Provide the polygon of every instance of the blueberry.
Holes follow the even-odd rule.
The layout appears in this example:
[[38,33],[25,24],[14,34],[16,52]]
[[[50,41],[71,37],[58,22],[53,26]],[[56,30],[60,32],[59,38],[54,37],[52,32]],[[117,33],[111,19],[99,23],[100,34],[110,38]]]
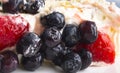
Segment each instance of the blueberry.
[[47,60],[51,60],[52,61],[56,59],[56,56],[57,58],[60,54],[64,53],[65,49],[65,46],[62,44],[60,44],[52,48],[46,48],[45,55],[45,56]]
[[45,5],[45,1],[43,0],[27,0],[23,8],[23,12],[27,13],[34,14],[38,13],[39,8],[44,6]]
[[22,8],[24,5],[24,1],[22,0],[8,0],[8,2],[2,3],[2,6],[3,12],[10,13],[16,13],[21,12]]
[[71,52],[71,53],[66,54],[63,58],[62,61],[63,61],[61,65],[61,68],[67,73],[75,73],[81,68],[82,64],[80,56],[76,53]]
[[78,35],[78,27],[74,24],[70,24],[66,25],[66,26],[63,31],[62,36],[62,40],[65,44],[67,47],[72,47],[77,44],[80,38]]
[[56,28],[60,30],[64,27],[65,23],[65,17],[62,13],[58,12],[54,12],[52,13],[42,17],[41,18],[40,20],[43,25],[49,27],[58,27]]
[[80,42],[83,43],[88,43],[86,44],[92,43],[96,40],[98,36],[97,27],[95,23],[96,22],[90,21],[83,21],[79,26],[79,36],[81,36],[81,38]]
[[61,34],[59,30],[56,29],[58,28],[52,27],[47,29],[43,32],[42,36],[41,36],[43,41],[46,46],[47,44],[47,47],[51,47],[51,48],[56,46],[57,45],[61,42]]
[[19,38],[21,39],[17,42],[16,49],[16,50],[18,54],[22,54],[26,57],[30,57],[35,55],[39,50],[42,44],[42,42],[38,35],[32,32],[28,32],[26,33],[21,37],[23,38]]
[[22,56],[21,63],[22,67],[26,70],[30,71],[34,71],[41,66],[41,65],[43,61],[43,59],[40,53],[36,53],[34,56],[30,57],[26,57]]
[[0,73],[10,73],[17,69],[19,63],[18,59],[17,54],[14,53],[14,52],[7,50],[9,51],[5,51],[0,54],[0,65],[1,63],[0,68]]
[[63,57],[67,54],[71,52],[71,49],[67,47],[63,46],[65,47],[54,57],[54,60],[52,60],[53,63],[58,66],[62,66],[61,65],[63,62]]
[[82,61],[82,65],[81,70],[86,69],[92,62],[92,53],[88,51],[85,49],[81,49],[78,53],[80,56]]

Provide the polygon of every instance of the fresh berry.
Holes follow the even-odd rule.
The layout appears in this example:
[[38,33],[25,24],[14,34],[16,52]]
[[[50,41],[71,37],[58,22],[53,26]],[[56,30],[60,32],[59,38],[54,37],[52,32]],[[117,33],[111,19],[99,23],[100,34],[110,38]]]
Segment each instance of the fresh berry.
[[43,17],[42,16],[40,20],[43,25],[49,27],[58,27],[56,28],[60,30],[64,27],[65,23],[65,18],[63,14],[59,12],[54,12],[52,13],[47,15]]
[[40,53],[36,53],[34,56],[30,57],[26,57],[22,56],[21,63],[24,69],[30,71],[34,71],[41,66],[41,65],[43,61],[43,59]]
[[52,27],[47,29],[43,32],[42,36],[41,36],[43,41],[46,46],[47,44],[47,47],[54,47],[60,43],[61,41],[61,35],[60,31],[55,28],[56,27]]
[[63,57],[67,54],[73,51],[69,48],[64,46],[64,50],[63,48],[57,55],[54,60],[52,60],[53,63],[58,66],[62,66],[61,65],[63,62]]
[[62,36],[62,40],[65,44],[67,47],[71,47],[75,46],[78,42],[80,38],[79,36],[78,38],[78,27],[76,25],[72,24],[68,24],[68,26],[67,24],[63,31]]
[[45,1],[43,0],[26,0],[26,2],[23,8],[23,12],[28,13],[34,14],[38,13],[39,8],[44,6],[45,5]]
[[81,44],[78,44],[75,50],[77,51],[81,49],[79,48],[85,48],[89,50],[92,54],[93,60],[95,62],[103,62],[111,64],[114,63],[115,57],[115,47],[109,36],[105,33],[101,32],[98,32],[98,38],[97,39],[94,43],[90,44],[86,44],[88,45],[84,44],[84,45],[80,43]]
[[0,16],[0,50],[1,50],[7,47],[10,47],[16,44],[16,43],[20,38],[23,34],[29,30],[29,23],[20,16],[18,15],[13,16],[11,15],[8,16],[8,15],[4,16]]
[[81,50],[77,52],[80,56],[81,58],[82,63],[81,70],[86,69],[88,66],[89,68],[89,66],[92,62],[92,53],[85,49],[81,49]]
[[39,50],[39,48],[40,48],[42,44],[41,40],[38,35],[32,32],[28,32],[24,34],[17,43],[16,48],[18,54],[22,54],[26,57],[30,57],[35,55]]
[[89,43],[87,44],[92,43],[97,39],[98,34],[97,30],[97,26],[96,26],[95,22],[89,21],[83,21],[79,26],[78,30],[79,28],[79,36],[81,36],[81,38],[80,42],[83,43]]
[[52,48],[46,48],[45,52],[45,56],[47,60],[51,60],[52,61],[57,59],[55,58],[59,56],[59,55],[64,53],[65,51],[65,46],[62,44],[60,44]]
[[2,5],[3,12],[10,13],[16,13],[20,12],[22,8],[24,5],[24,1],[22,0],[8,0],[8,2],[4,2]]
[[61,65],[61,68],[67,73],[76,73],[79,69],[80,71],[80,69],[82,65],[81,59],[79,55],[76,53],[71,52],[71,53],[66,54],[63,58],[62,61],[63,61]]
[[5,51],[1,53],[0,56],[0,62],[1,66],[0,69],[0,73],[10,73],[17,69],[19,63],[18,59],[17,54],[13,53],[15,52],[9,51]]

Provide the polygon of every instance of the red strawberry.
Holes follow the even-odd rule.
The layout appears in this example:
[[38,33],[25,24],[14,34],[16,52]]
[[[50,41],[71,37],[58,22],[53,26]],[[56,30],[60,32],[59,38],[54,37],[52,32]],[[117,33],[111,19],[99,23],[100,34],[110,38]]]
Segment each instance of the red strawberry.
[[28,31],[29,27],[29,23],[23,19],[20,15],[14,15],[16,16],[10,15],[8,15],[4,16],[0,15],[0,50],[1,50],[7,47],[13,46],[17,41],[18,39],[19,41],[19,39],[23,34],[24,32]]
[[77,45],[75,50],[77,51],[81,49],[79,48],[86,48],[87,49],[92,53],[93,57],[93,61],[96,62],[103,62],[111,64],[114,63],[115,57],[115,48],[113,43],[107,34],[100,32],[98,34],[98,38],[97,39],[94,43],[85,45],[86,44],[82,45],[84,44],[79,44]]

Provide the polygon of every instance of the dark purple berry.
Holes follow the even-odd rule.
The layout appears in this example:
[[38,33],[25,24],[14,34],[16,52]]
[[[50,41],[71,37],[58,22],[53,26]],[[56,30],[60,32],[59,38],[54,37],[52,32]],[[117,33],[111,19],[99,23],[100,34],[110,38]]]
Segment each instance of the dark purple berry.
[[98,34],[97,30],[97,26],[96,26],[95,22],[91,21],[83,21],[79,26],[79,36],[81,36],[81,38],[80,42],[83,43],[89,43],[87,44],[94,42],[97,38]]
[[45,1],[43,0],[26,0],[26,3],[24,3],[23,12],[27,13],[34,14],[38,13],[39,8],[44,6],[45,5]]
[[71,52],[71,49],[64,46],[64,50],[63,48],[54,59],[55,60],[52,60],[53,63],[58,66],[61,66],[62,62],[63,64],[63,59],[65,55]]
[[52,48],[46,48],[45,53],[45,58],[48,60],[52,60],[50,61],[56,60],[56,56],[57,57],[65,52],[65,46],[62,44],[60,44]]
[[65,44],[67,47],[72,47],[77,44],[80,38],[78,35],[78,27],[74,24],[70,24],[66,25],[66,26],[63,31],[62,36],[62,40]]
[[10,73],[17,69],[19,63],[18,59],[17,54],[14,53],[14,52],[7,50],[9,51],[5,51],[0,54],[0,62],[1,66],[0,69],[0,73]]
[[51,47],[51,48],[56,46],[57,45],[61,42],[61,35],[60,31],[55,28],[56,27],[52,27],[47,29],[43,32],[42,37],[42,39],[44,43],[47,47]]
[[49,27],[55,27],[60,30],[64,27],[65,23],[65,18],[63,14],[59,12],[54,12],[52,13],[47,15],[43,17],[42,16],[40,20],[43,25]]
[[85,49],[81,49],[78,53],[80,56],[82,61],[82,65],[81,70],[86,69],[89,65],[90,67],[90,65],[92,62],[92,53],[88,51]]
[[22,0],[8,0],[8,2],[2,3],[2,6],[3,12],[10,13],[16,13],[21,12],[22,8],[24,5],[24,1]]
[[82,64],[80,56],[76,53],[71,52],[71,53],[66,54],[63,58],[62,61],[63,61],[61,65],[61,68],[67,73],[75,73],[81,68]]
[[43,59],[40,53],[36,53],[34,56],[30,57],[26,57],[22,56],[21,62],[22,66],[25,70],[32,71],[34,71],[40,67],[43,61]]
[[32,32],[27,32],[29,33],[25,33],[22,38],[19,38],[21,39],[17,42],[16,49],[18,54],[22,54],[26,57],[30,57],[35,55],[39,50],[42,44],[41,40],[38,35]]

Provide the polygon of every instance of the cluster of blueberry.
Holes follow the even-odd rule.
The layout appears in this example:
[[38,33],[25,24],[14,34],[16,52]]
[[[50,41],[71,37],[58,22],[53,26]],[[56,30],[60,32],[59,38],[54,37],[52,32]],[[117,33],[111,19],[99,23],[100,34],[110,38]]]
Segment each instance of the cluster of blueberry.
[[[86,68],[91,64],[92,60],[92,54],[88,51],[85,49],[81,49],[80,51],[76,52],[74,52],[72,48],[78,43],[84,43],[88,44],[94,42],[97,38],[97,29],[95,23],[91,21],[84,21],[79,25],[78,26],[74,24],[65,24],[65,16],[61,13],[57,12],[53,12],[53,13],[47,15],[40,18],[40,20],[42,24],[45,28],[44,32],[39,36],[36,34],[32,32],[28,32],[23,35],[23,36],[18,42],[16,46],[16,49],[18,54],[22,54],[21,64],[25,70],[33,71],[40,67],[45,58],[47,60],[48,60],[52,62],[56,65],[60,67],[67,73],[75,73],[79,70],[82,70]],[[61,34],[61,30],[63,29],[63,31]]]
[[39,8],[44,6],[45,5],[45,1],[43,0],[8,0],[8,2],[6,2],[2,3],[2,6],[3,12],[12,13],[16,13],[20,12],[25,13],[36,14],[38,12]]

